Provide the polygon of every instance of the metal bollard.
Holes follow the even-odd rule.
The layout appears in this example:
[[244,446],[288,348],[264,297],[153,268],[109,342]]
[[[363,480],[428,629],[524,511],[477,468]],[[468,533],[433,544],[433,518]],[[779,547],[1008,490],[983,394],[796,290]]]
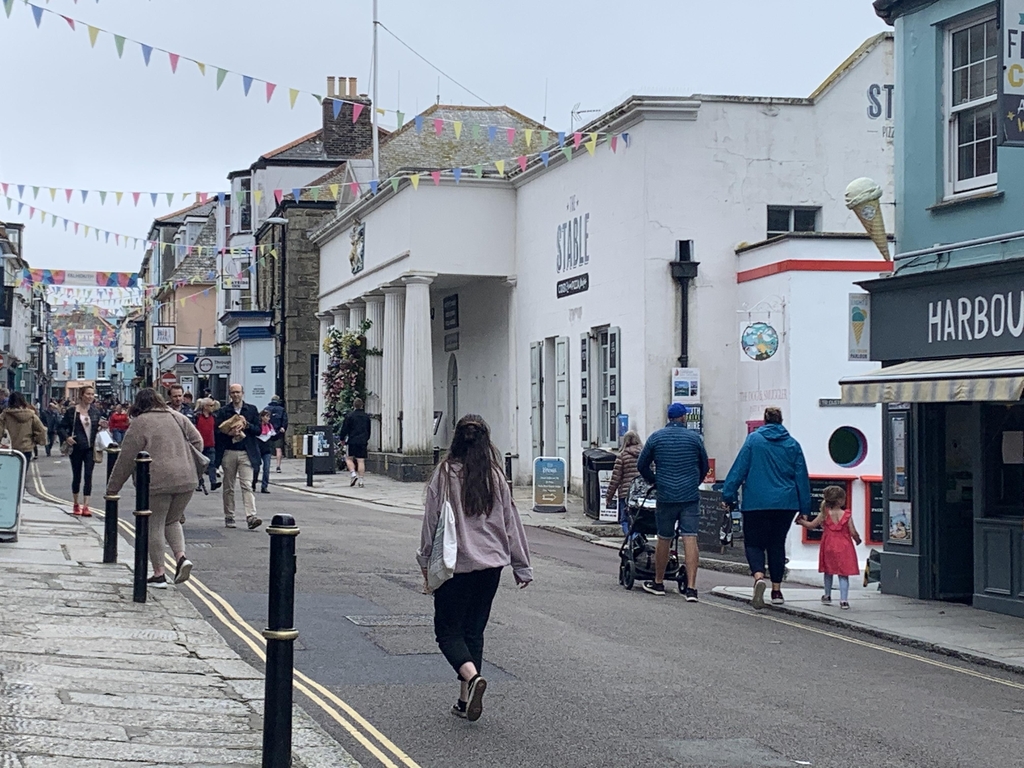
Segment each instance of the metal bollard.
[[137,454],[135,485],[136,493],[135,524],[135,564],[133,602],[145,603],[147,596],[148,554],[149,536],[149,517],[151,513],[149,506],[151,456],[143,450]]
[[[118,515],[119,495],[105,495],[104,545],[103,563],[117,563],[118,537]],[[108,482],[120,452],[119,446],[115,443],[107,447],[107,460],[106,477]]]
[[274,516],[267,533],[271,536],[268,606],[268,628],[261,633],[267,639],[262,768],[288,768],[291,764],[292,724],[293,644],[299,633],[294,627],[294,594],[296,567],[296,539],[299,529],[291,515],[279,514]]

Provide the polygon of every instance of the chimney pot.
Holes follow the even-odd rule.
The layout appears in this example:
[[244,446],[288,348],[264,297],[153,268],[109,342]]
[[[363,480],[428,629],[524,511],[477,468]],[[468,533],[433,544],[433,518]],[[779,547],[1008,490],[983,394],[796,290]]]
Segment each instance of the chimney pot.
[[327,79],[327,97],[335,97],[335,77],[329,76]]
[[348,97],[356,97],[357,93],[357,77],[348,78]]

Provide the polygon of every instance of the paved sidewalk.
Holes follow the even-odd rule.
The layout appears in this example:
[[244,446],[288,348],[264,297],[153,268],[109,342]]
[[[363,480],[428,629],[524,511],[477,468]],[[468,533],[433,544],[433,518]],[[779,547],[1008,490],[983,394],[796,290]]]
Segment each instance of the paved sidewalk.
[[[898,643],[1024,674],[1024,620],[980,610],[962,604],[919,600],[880,593],[873,585],[866,589],[853,589],[851,583],[850,610],[840,610],[838,603],[838,590],[834,588],[832,606],[821,604],[822,589],[785,588],[785,606],[766,606],[765,611],[779,611],[862,632]],[[730,599],[747,602],[752,601],[752,587],[715,587],[711,594]]]
[[[102,523],[71,517],[58,507],[32,499],[23,503],[20,541],[0,545],[0,764],[4,768],[105,768],[260,765],[262,739],[263,673],[242,660],[177,589],[150,590],[146,605],[132,602],[132,573],[127,562],[102,565]],[[357,762],[297,706],[294,713],[293,750],[295,768],[359,767]],[[123,539],[120,543],[121,557],[134,557]]]

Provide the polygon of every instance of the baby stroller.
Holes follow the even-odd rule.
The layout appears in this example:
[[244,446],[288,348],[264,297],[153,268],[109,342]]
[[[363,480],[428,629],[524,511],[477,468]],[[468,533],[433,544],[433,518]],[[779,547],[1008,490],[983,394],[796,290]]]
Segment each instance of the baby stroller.
[[[653,579],[655,575],[655,543],[649,543],[649,537],[656,542],[657,531],[655,518],[656,500],[656,490],[641,477],[637,477],[630,485],[626,512],[629,522],[629,531],[620,549],[619,583],[628,590],[632,589],[636,580]],[[677,581],[679,593],[683,593],[687,584],[686,566],[680,563],[678,552],[678,533],[671,542],[669,558],[665,574],[665,581]]]

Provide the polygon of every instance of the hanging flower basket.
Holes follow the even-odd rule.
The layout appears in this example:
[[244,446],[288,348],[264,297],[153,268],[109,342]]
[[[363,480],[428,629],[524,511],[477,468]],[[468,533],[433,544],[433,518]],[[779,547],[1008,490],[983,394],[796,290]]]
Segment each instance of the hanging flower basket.
[[328,355],[327,368],[322,373],[322,381],[325,391],[325,410],[323,416],[336,429],[340,427],[345,417],[352,409],[352,403],[357,397],[365,401],[367,397],[366,384],[366,366],[367,346],[365,334],[371,325],[371,320],[365,320],[357,331],[332,328],[325,339],[323,349]]

